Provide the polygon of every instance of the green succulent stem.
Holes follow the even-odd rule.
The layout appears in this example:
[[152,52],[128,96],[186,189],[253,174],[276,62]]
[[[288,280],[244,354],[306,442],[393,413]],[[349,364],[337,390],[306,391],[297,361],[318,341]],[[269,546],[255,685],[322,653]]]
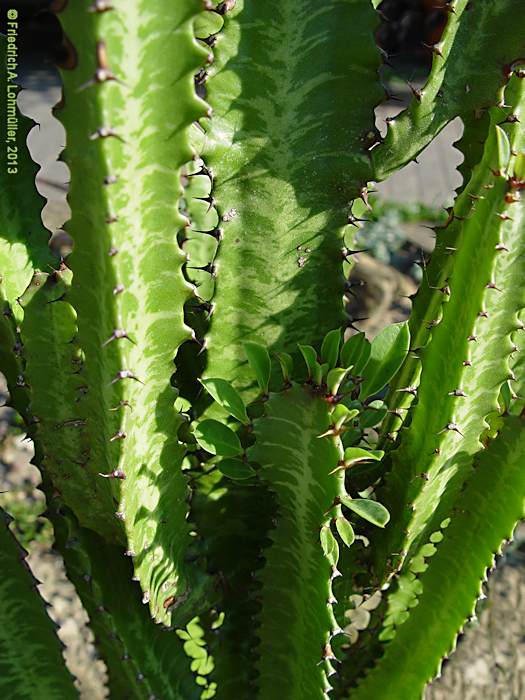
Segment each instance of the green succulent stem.
[[0,563],[3,574],[0,589],[0,689],[4,697],[41,700],[54,700],[79,698],[69,673],[65,667],[60,644],[55,632],[55,626],[47,614],[44,601],[39,596],[36,580],[32,576],[25,561],[26,554],[18,544],[9,529],[9,518],[4,511],[0,511]]
[[[373,110],[382,94],[377,75],[379,56],[371,35],[378,21],[368,1],[333,0],[326,5],[288,0],[277,5],[240,1],[225,17],[224,29],[218,34],[206,88],[213,115],[207,124],[203,158],[213,174],[213,196],[222,235],[215,265],[217,275],[213,315],[207,341],[207,376],[225,376],[245,391],[250,375],[240,348],[244,340],[258,340],[276,351],[296,351],[296,342],[319,343],[327,331],[343,323],[343,237],[353,202],[372,175],[368,148],[375,137]],[[349,94],[362,96],[350,105]]]

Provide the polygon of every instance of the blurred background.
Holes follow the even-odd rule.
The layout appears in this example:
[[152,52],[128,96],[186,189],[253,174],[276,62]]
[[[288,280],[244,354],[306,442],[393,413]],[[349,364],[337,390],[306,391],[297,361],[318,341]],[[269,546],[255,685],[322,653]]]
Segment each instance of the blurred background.
[[[371,199],[372,211],[366,215],[369,220],[357,231],[355,248],[368,250],[359,255],[351,276],[354,294],[347,310],[360,328],[373,336],[386,324],[405,319],[410,311],[409,296],[415,292],[434,244],[432,227],[444,222],[462,176],[456,171],[463,158],[453,144],[462,136],[463,124],[455,119],[416,160],[386,181],[377,185]],[[66,579],[61,558],[52,548],[53,536],[51,525],[41,515],[46,505],[39,489],[39,472],[31,465],[32,447],[25,437],[16,414],[6,404],[5,384],[0,377],[0,470],[0,505],[12,515],[17,536],[29,553],[29,562],[60,631],[65,647],[64,654],[84,700],[98,700],[107,696],[104,687],[106,671],[103,662],[97,659],[86,616],[73,588]],[[477,617],[466,626],[456,653],[444,664],[442,676],[427,689],[425,700],[525,700],[525,530],[519,526],[514,543],[507,546],[486,586],[487,598],[480,603]],[[27,140],[31,155],[40,168],[35,183],[43,198],[42,220],[52,235],[51,244],[62,256],[71,251],[72,242],[63,227],[70,214],[66,199],[70,172],[59,156],[65,145],[65,133],[51,111],[61,101],[61,87],[57,65],[68,66],[69,53],[56,17],[49,10],[60,6],[65,0],[0,0],[0,16],[4,19],[8,7],[19,9],[20,84],[19,109],[36,123]],[[379,7],[382,20],[375,36],[386,60],[381,72],[387,97],[376,109],[376,125],[383,135],[387,129],[385,119],[404,109],[412,97],[412,91],[423,87],[432,63],[432,46],[439,41],[447,19],[446,0],[384,0]]]

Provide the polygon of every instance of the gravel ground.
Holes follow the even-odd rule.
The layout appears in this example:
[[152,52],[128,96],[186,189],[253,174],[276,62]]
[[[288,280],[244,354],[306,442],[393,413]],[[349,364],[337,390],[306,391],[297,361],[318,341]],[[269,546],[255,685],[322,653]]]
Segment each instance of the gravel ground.
[[39,471],[29,463],[33,456],[32,444],[9,428],[14,413],[3,406],[0,410],[0,506],[15,518],[16,535],[28,552],[27,562],[39,583],[40,593],[49,605],[49,614],[59,627],[58,634],[65,647],[63,652],[67,666],[76,679],[81,700],[102,700],[108,696],[105,686],[107,674],[104,662],[98,659],[93,642],[93,634],[88,626],[88,617],[73,586],[66,577],[62,557],[52,550],[52,527],[40,514],[45,508],[45,498],[37,488],[40,481]]

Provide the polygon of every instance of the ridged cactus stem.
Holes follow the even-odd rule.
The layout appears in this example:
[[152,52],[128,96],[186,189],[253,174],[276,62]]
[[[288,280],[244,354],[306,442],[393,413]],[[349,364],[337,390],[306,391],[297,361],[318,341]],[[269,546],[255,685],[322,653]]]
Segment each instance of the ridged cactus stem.
[[[186,259],[177,242],[177,233],[186,223],[179,210],[181,167],[193,157],[188,134],[192,123],[206,114],[206,104],[195,95],[193,77],[207,55],[193,39],[193,21],[202,8],[198,0],[186,0],[174,6],[168,2],[154,8],[146,1],[106,9],[81,3],[63,12],[63,25],[80,58],[77,68],[64,74],[65,110],[60,114],[68,134],[65,158],[73,173],[69,201],[73,215],[68,227],[76,243],[71,260],[73,279],[70,300],[79,318],[78,342],[86,358],[81,373],[88,390],[78,407],[97,434],[88,430],[90,442],[89,470],[107,475],[119,500],[114,516],[123,523],[137,573],[155,619],[170,623],[170,606],[188,597],[190,584],[181,567],[188,540],[186,484],[180,468],[184,452],[176,439],[181,420],[174,409],[175,393],[170,383],[178,347],[193,334],[184,321],[184,304],[194,293],[181,272]],[[157,61],[156,50],[166,51],[164,61]]]
[[[372,175],[368,149],[377,138],[373,120],[373,109],[383,95],[376,76],[380,59],[371,34],[378,21],[368,1],[334,0],[322,8],[317,3],[287,0],[278,6],[240,1],[227,14],[214,46],[215,62],[210,68],[206,87],[213,114],[207,128],[203,157],[214,178],[213,200],[221,218],[222,239],[216,263],[217,278],[211,329],[207,339],[208,375],[231,378],[244,390],[249,374],[243,364],[241,341],[257,338],[276,350],[296,350],[296,342],[318,342],[328,330],[343,323],[343,235],[353,203]],[[361,94],[360,100],[352,100],[351,94]]]
[[[328,674],[332,672],[331,663],[334,659],[330,646],[330,637],[339,630],[332,609],[331,579],[337,575],[338,545],[329,528],[335,499],[344,494],[343,472],[336,471],[342,456],[341,449],[330,436],[319,437],[330,428],[329,406],[321,399],[310,395],[311,389],[295,386],[281,394],[271,396],[265,408],[265,416],[256,421],[254,427],[256,445],[249,453],[249,458],[260,464],[261,478],[277,496],[276,528],[269,532],[271,544],[265,552],[266,563],[258,576],[261,583],[260,644],[258,648],[259,697],[270,700],[277,694],[291,698],[323,698],[328,687]],[[323,554],[322,539],[330,540]]]
[[[451,0],[446,6],[448,13],[448,20],[442,39],[433,48],[433,61],[432,70],[425,84],[420,90],[411,85],[413,100],[407,109],[399,116],[389,120],[387,134],[384,141],[372,153],[375,172],[374,179],[383,180],[416,157],[445,126],[456,117],[470,116],[472,112],[487,109],[496,103],[500,97],[502,88],[512,71],[514,63],[523,57],[522,23],[523,19],[523,6],[520,0],[502,0],[497,3],[487,3],[482,0]],[[516,17],[514,29],[509,27],[509,17]]]
[[[504,94],[509,107],[493,109],[491,116],[492,122],[483,158],[465,192],[472,194],[472,182],[478,183],[470,214],[466,217],[456,244],[454,267],[448,283],[450,291],[423,350],[421,379],[409,426],[401,432],[398,447],[392,454],[392,468],[381,496],[391,509],[392,520],[383,540],[376,542],[375,557],[380,575],[389,578],[392,571],[401,572],[388,599],[388,609],[381,638],[386,640],[395,636],[421,591],[417,575],[434,564],[431,558],[442,537],[447,538],[446,526],[456,518],[463,488],[472,475],[472,457],[484,447],[492,432],[490,422],[498,413],[501,386],[512,376],[509,364],[514,348],[513,337],[519,326],[518,316],[525,303],[520,283],[525,257],[525,238],[523,234],[523,205],[518,195],[525,133],[519,119],[524,103],[524,80],[516,75],[510,81]],[[444,228],[441,243],[448,234]]]
[[55,633],[55,625],[48,616],[45,605],[38,592],[37,583],[25,561],[26,554],[16,541],[9,529],[10,518],[0,509],[0,564],[2,572],[0,591],[0,687],[3,697],[12,697],[15,688],[17,698],[33,698],[37,700],[72,700],[78,697],[78,693],[64,664],[60,643]]
[[444,532],[442,541],[435,540],[437,549],[426,571],[421,574],[418,580],[421,590],[418,603],[412,609],[392,641],[384,645],[384,656],[378,660],[358,686],[344,696],[355,700],[411,700],[421,697],[425,684],[440,672],[442,660],[454,651],[458,636],[467,618],[474,614],[476,601],[481,596],[488,569],[492,567],[503,540],[512,538],[514,527],[523,514],[523,502],[524,476],[523,463],[525,433],[523,421],[514,417],[507,419],[501,433],[474,462],[474,473],[458,503],[458,512]]

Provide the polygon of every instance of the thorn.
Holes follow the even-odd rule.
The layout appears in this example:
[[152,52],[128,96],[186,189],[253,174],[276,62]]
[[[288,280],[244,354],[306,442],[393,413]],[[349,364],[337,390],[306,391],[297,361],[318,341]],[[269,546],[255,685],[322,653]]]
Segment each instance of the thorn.
[[367,208],[371,211],[372,209],[369,203],[368,196],[369,192],[366,186],[365,186],[361,188],[359,197],[361,198]]
[[88,12],[95,13],[102,13],[114,9],[110,2],[106,0],[96,0],[92,5],[88,7]]
[[118,250],[116,247],[112,246],[108,252],[108,256],[112,257],[118,254],[119,251]]
[[200,341],[196,338],[195,337],[196,342],[201,346],[199,352],[198,350],[197,356],[199,356],[203,353],[204,353],[207,348],[207,338],[205,338],[201,341]]
[[463,366],[472,366],[472,362],[469,360],[464,360],[462,363]]
[[136,344],[128,335],[124,329],[115,329],[112,334],[101,346],[104,347],[114,340],[123,338],[127,339],[134,344]]
[[335,655],[334,654],[330,644],[328,643],[327,642],[323,649],[322,656],[322,660],[324,660],[339,661]]
[[114,137],[124,143],[124,139],[118,135],[116,131],[111,128],[107,127],[99,127],[96,131],[92,133],[89,137],[90,140],[96,140],[100,138],[104,139],[110,137]]
[[431,45],[425,43],[425,42],[421,42],[423,46],[431,51],[436,55],[443,58],[443,54],[441,50],[437,44],[435,45]]
[[475,201],[483,199],[485,199],[485,197],[480,195],[476,195],[469,193],[468,194],[468,195],[471,199]]
[[104,179],[103,181],[104,185],[108,186],[114,184],[116,184],[118,180],[118,177],[114,175],[107,175]]
[[395,390],[398,392],[410,393],[414,398],[417,394],[417,387],[410,386],[401,389]]
[[509,114],[502,122],[498,123],[498,127],[499,126],[503,124],[510,123],[508,124],[520,123],[520,121],[517,115],[515,114]]
[[213,263],[209,263],[203,266],[197,267],[188,266],[188,269],[201,270],[210,274],[212,278],[216,278],[216,267]]
[[117,295],[125,291],[125,288],[123,284],[119,283],[113,289],[113,294],[116,295]]
[[477,342],[478,338],[478,336],[474,335],[470,335],[467,337],[467,341],[470,342]]
[[124,480],[126,477],[125,473],[121,470],[117,469],[107,474],[101,473],[98,474],[98,475],[105,478],[115,478],[120,480]]
[[485,288],[489,289],[493,289],[497,291],[501,292],[501,289],[499,289],[494,281],[491,281],[485,285]]
[[504,213],[496,213],[496,217],[497,215],[500,220],[505,221],[510,220],[508,221],[513,221],[513,220],[508,214]]
[[485,310],[480,310],[482,311],[478,312],[478,317],[483,318],[488,318],[489,316],[488,312]]
[[236,3],[236,0],[225,0],[220,3],[215,7],[212,6],[212,11],[213,11],[220,15],[224,15],[235,7]]
[[118,221],[118,216],[114,214],[108,214],[105,219],[105,223],[109,225]]
[[406,81],[413,95],[418,102],[422,102],[421,101],[423,95],[423,91],[416,88],[408,81]]
[[467,396],[462,390],[458,389],[455,390],[448,393],[449,396],[462,397],[467,397]]
[[446,431],[452,431],[456,432],[463,437],[464,437],[456,423],[451,422],[446,425],[444,429],[440,431],[441,432],[437,434],[440,434]]
[[132,379],[140,383],[145,384],[135,376],[130,370],[125,369],[119,371],[110,383],[113,384],[120,380],[125,379]]
[[339,571],[335,565],[332,565],[332,569],[330,579],[332,580],[338,577],[342,576],[341,572]]
[[126,433],[120,430],[119,430],[110,438],[110,442],[114,442],[113,441],[125,439],[128,435]]
[[115,516],[118,520],[123,521],[125,520],[125,516],[123,512],[117,512],[116,511]]
[[128,400],[120,400],[118,405],[114,407],[109,409],[109,411],[116,411],[123,407],[129,407],[131,411],[132,410],[133,410],[132,406]]
[[[201,68],[194,76],[194,78],[196,85],[203,85],[206,81],[208,77],[208,73],[205,68]],[[195,176],[196,173],[191,174]],[[188,177],[190,176],[189,174]]]
[[77,88],[77,93],[91,86],[109,81],[115,81],[123,84],[112,72],[109,67],[107,57],[107,49],[104,41],[98,41],[96,47],[96,53],[97,67],[94,76],[84,84]]
[[215,206],[215,202],[214,198],[210,195],[206,197],[195,197],[192,199],[199,201],[207,202],[208,204],[208,208],[205,213],[209,213],[210,210]]
[[504,244],[500,243],[495,246],[495,250],[498,251],[502,251],[509,252],[509,250]]
[[430,286],[429,284],[429,288],[432,289],[437,290],[444,294],[444,295],[448,296],[452,295],[451,294],[450,286],[446,285],[442,287],[438,287]]
[[190,173],[185,176],[189,178],[195,176],[204,175],[208,177],[209,179],[213,181],[213,177],[212,170],[207,167],[204,163],[201,163],[201,167],[200,170],[194,173]]
[[347,259],[352,256],[361,253],[366,253],[370,250],[368,249],[362,249],[354,250],[350,249],[345,246],[346,247],[343,247],[341,251],[343,259]]
[[369,320],[369,317],[364,317],[360,318],[357,318],[349,319],[346,327],[356,331],[357,332],[362,332],[353,324],[355,323],[364,321]]
[[216,228],[209,230],[192,230],[196,233],[200,233],[214,237],[218,242],[222,241],[223,237],[223,229],[216,227]]
[[442,319],[436,319],[429,321],[426,326],[427,330],[429,330],[434,327],[435,327],[440,324],[441,320]]
[[367,285],[366,281],[362,280],[358,280],[354,281],[350,280],[345,281],[344,290],[349,292],[352,288],[357,287],[362,287]]
[[[371,219],[363,219],[356,217],[351,214],[347,216],[347,224],[359,228],[358,223],[370,223]],[[364,250],[360,252],[369,252],[366,250]]]

